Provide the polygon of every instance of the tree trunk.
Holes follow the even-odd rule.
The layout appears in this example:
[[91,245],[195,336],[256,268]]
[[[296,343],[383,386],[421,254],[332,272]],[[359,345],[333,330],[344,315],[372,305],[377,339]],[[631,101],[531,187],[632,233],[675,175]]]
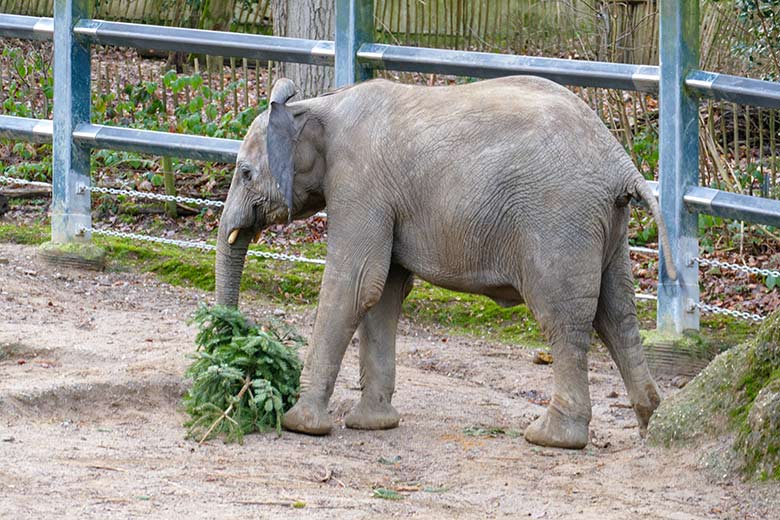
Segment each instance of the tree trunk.
[[[322,40],[333,40],[335,23],[335,0],[273,0],[272,10],[275,35],[281,36]],[[334,84],[334,72],[332,67],[328,67],[289,63],[279,63],[275,77],[285,77],[291,79],[298,87],[300,91],[299,98],[305,98],[314,97],[333,88]]]

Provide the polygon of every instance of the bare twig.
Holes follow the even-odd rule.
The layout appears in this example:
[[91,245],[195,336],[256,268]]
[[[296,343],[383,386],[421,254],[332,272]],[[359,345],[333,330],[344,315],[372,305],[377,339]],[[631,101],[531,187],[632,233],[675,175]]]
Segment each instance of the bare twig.
[[[232,404],[218,417],[207,431],[203,436],[199,442],[199,446],[203,444],[209,436],[214,429],[221,423],[223,419],[228,419],[236,423],[233,419],[227,416],[233,411],[233,402]],[[244,394],[249,388],[251,385],[252,381],[249,377],[245,377],[245,381],[243,386],[239,392],[236,397],[239,402]]]

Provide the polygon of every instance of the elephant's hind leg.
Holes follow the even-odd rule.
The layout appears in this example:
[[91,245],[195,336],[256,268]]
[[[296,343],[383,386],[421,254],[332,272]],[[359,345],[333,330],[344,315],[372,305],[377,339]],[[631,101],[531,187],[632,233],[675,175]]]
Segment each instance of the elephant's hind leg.
[[554,390],[547,410],[525,430],[524,436],[527,441],[538,445],[564,448],[579,449],[587,445],[589,437],[589,425],[591,418],[591,404],[588,383],[587,351],[590,337],[590,328],[578,330],[571,329],[552,340],[554,383]]
[[640,434],[644,437],[650,417],[660,403],[661,399],[658,389],[649,371],[641,342],[634,298],[634,292],[627,246],[616,253],[603,276],[598,308],[594,324],[595,329],[606,345],[621,374],[627,388],[629,397],[639,422]]
[[[531,443],[545,446],[578,449],[582,448],[588,443],[591,414],[591,403],[589,393],[587,355],[592,329],[592,321],[596,311],[598,284],[598,270],[575,277],[568,275],[573,284],[539,293],[529,303],[552,345],[554,385],[551,401],[545,413],[525,429],[524,438]],[[566,278],[553,277],[546,280],[552,283]],[[555,287],[542,283],[541,287]]]
[[402,302],[411,289],[411,274],[399,265],[392,265],[380,301],[366,313],[358,329],[359,343],[361,399],[346,418],[346,427],[360,429],[385,429],[394,428],[398,425],[400,416],[391,403],[395,385],[395,348],[397,324],[401,311]]

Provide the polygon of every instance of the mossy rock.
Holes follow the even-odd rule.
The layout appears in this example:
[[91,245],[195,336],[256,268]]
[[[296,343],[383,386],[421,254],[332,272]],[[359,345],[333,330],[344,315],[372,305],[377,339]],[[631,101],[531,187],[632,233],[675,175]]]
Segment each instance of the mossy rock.
[[763,324],[753,340],[732,348],[718,356],[680,392],[664,401],[652,417],[647,436],[651,443],[668,447],[679,446],[691,446],[707,440],[726,439],[731,445],[729,456],[732,460],[730,465],[739,469],[751,477],[780,479],[780,311],[776,311]]
[[767,478],[780,479],[780,378],[776,378],[763,388],[756,397],[748,415],[745,430],[739,434],[735,444],[736,449],[743,457],[746,471],[763,479]]
[[45,242],[39,246],[38,252],[39,256],[47,262],[55,266],[62,267],[96,270],[103,270],[105,267],[105,261],[106,253],[104,249],[94,244],[86,242],[60,243],[52,242]]

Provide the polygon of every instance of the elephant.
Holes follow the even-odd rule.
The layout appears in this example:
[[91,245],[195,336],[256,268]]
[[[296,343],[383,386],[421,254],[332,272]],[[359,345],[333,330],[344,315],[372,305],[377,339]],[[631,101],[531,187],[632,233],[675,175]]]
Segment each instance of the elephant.
[[645,201],[657,223],[667,276],[677,279],[665,225],[651,189],[616,139],[592,110],[570,90],[540,77],[516,76],[450,86],[417,86],[376,79],[349,86],[315,98],[291,102],[297,90],[292,80],[278,79],[269,97],[269,108],[253,121],[241,145],[218,231],[216,266],[216,303],[237,307],[240,281],[248,245],[265,227],[307,217],[328,207],[328,248],[311,343],[304,362],[298,402],[282,417],[286,430],[324,436],[333,428],[327,408],[345,352],[354,334],[358,332],[361,398],[344,420],[347,428],[388,429],[399,425],[399,414],[391,403],[395,387],[395,335],[403,301],[412,288],[414,276],[449,290],[485,295],[504,307],[527,303],[553,350],[553,390],[548,408],[523,432],[528,442],[545,446],[580,449],[588,443],[591,411],[586,357],[594,327],[620,371],[643,435],[661,396],[649,371],[639,333],[627,238],[630,200]]

